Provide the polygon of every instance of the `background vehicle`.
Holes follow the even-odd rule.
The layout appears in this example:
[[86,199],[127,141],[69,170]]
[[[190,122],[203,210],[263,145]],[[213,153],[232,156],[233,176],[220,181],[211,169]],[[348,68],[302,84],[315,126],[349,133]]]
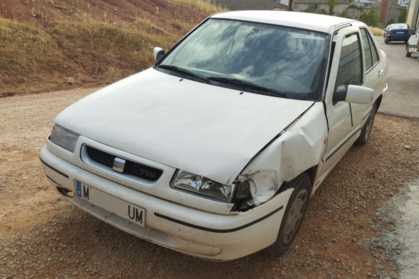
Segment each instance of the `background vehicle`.
[[363,23],[349,19],[311,14],[287,12],[244,11],[213,15],[185,37],[166,54],[159,47],[152,52],[158,62],[154,67],[107,87],[72,105],[54,119],[56,124],[40,155],[48,181],[66,198],[87,212],[125,231],[163,246],[199,257],[215,260],[230,260],[245,256],[266,248],[273,255],[281,255],[291,246],[303,221],[310,199],[329,173],[355,142],[360,145],[368,143],[376,113],[386,90],[387,57],[378,47],[368,27]]
[[418,52],[419,31],[419,26],[415,32],[413,32],[406,45],[406,57],[411,57],[411,54],[417,54]]
[[392,41],[403,41],[407,43],[411,35],[412,31],[408,25],[403,23],[395,23],[397,24],[392,24],[388,26],[385,30],[384,39],[385,37],[385,43],[387,44]]
[[390,25],[388,25],[384,30],[383,38],[384,37],[385,39],[385,35],[388,30]]

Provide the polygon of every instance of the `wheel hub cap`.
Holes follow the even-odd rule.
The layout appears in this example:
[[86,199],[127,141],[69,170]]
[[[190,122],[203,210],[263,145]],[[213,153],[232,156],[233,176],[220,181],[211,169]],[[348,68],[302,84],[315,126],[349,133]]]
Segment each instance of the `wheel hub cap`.
[[283,240],[283,244],[288,244],[293,238],[297,231],[301,223],[307,203],[308,199],[308,194],[307,190],[303,189],[299,193],[297,197],[294,201],[289,212],[284,231]]

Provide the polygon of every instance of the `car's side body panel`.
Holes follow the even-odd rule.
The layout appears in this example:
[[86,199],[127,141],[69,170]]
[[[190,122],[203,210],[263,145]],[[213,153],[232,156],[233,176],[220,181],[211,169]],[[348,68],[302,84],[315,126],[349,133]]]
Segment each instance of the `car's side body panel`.
[[256,204],[260,204],[266,202],[274,196],[284,182],[289,182],[309,168],[316,166],[320,163],[325,147],[325,140],[327,136],[327,125],[324,110],[324,105],[320,102],[316,102],[311,109],[304,114],[300,119],[285,131],[259,154],[251,162],[244,170],[241,175],[250,179],[255,183],[251,185],[251,191],[253,199]]
[[[330,75],[325,97],[326,112],[329,128],[329,136],[326,151],[323,156],[324,163],[321,166],[319,172],[319,176],[334,166],[349,149],[360,134],[358,127],[354,126],[353,120],[351,114],[351,104],[344,102],[340,102],[334,105],[333,98],[335,90],[338,73],[343,41],[346,36],[354,34],[360,37],[359,31],[359,27],[348,27],[339,31],[334,52],[334,58],[331,66]],[[365,74],[362,79],[365,80]]]
[[[327,147],[318,171],[318,177],[322,182],[325,177],[350,148],[360,135],[363,126],[374,102],[382,95],[386,88],[387,64],[387,58],[384,52],[380,51],[373,37],[374,44],[379,56],[379,62],[370,70],[366,71],[365,55],[359,27],[360,28],[368,28],[364,23],[356,22],[353,27],[348,27],[339,31],[336,43],[333,62],[331,66],[330,76],[328,86],[326,90],[325,101],[329,131]],[[362,67],[363,72],[362,81],[362,86],[368,87],[374,89],[374,98],[372,103],[368,105],[352,104],[341,102],[334,104],[333,97],[336,86],[336,81],[339,70],[339,58],[341,57],[342,43],[345,37],[353,34],[357,34],[362,54]],[[316,187],[320,184],[317,180]]]
[[419,33],[419,29],[418,27],[416,31],[409,39],[406,48],[407,52],[411,54],[417,54],[418,52],[418,47]]

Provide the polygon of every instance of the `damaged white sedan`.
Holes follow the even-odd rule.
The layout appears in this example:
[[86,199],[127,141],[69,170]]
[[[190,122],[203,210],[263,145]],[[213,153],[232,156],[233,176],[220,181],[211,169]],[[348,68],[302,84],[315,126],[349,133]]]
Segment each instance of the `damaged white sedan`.
[[218,14],[207,19],[188,34],[166,54],[157,47],[154,52],[157,63],[154,67],[104,88],[69,107],[55,118],[55,125],[40,156],[47,179],[64,197],[90,214],[122,230],[152,242],[190,255],[213,260],[232,260],[265,249],[273,255],[280,255],[291,245],[302,223],[310,198],[331,170],[354,143],[364,144],[368,141],[376,114],[386,90],[387,57],[379,48],[367,26],[360,22],[344,18],[292,12],[247,11]]

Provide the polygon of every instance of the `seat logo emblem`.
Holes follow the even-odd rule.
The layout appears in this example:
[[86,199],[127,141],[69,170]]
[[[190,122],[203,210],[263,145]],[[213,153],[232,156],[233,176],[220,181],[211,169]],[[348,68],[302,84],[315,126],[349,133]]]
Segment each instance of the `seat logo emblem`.
[[117,157],[114,159],[113,166],[113,170],[117,172],[122,173],[124,172],[125,164],[126,164],[126,160],[125,160]]

